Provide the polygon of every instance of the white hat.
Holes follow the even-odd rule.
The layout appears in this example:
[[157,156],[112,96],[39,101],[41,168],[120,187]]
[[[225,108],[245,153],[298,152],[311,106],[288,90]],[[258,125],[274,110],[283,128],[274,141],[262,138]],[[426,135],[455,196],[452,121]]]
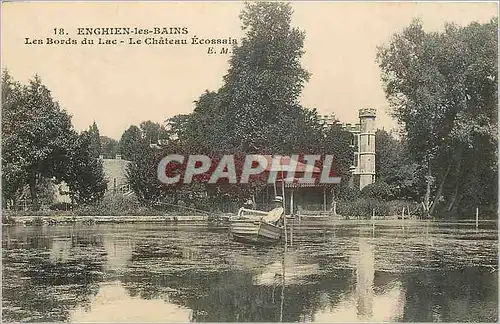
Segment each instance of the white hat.
[[276,196],[273,201],[276,202],[281,202],[282,204],[283,200],[283,197],[279,196]]

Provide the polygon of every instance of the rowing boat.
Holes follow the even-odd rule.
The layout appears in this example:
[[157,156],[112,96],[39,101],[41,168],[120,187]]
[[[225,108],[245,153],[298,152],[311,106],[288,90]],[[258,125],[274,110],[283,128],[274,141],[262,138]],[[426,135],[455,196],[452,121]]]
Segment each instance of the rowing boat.
[[237,241],[255,244],[272,244],[280,241],[283,235],[284,230],[283,223],[283,216],[284,212],[282,207],[276,208],[269,212],[243,208],[242,206],[235,217],[230,218],[230,233],[232,238]]

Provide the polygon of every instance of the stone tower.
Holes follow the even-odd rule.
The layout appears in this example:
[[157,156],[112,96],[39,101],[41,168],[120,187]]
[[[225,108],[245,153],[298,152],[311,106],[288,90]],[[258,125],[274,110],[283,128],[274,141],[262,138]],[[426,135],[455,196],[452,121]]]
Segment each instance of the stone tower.
[[375,182],[375,133],[376,129],[375,126],[376,110],[372,108],[363,108],[359,110],[359,116],[360,124],[357,144],[358,148],[357,156],[358,160],[356,173],[359,174],[360,184],[359,188],[362,190],[366,186]]

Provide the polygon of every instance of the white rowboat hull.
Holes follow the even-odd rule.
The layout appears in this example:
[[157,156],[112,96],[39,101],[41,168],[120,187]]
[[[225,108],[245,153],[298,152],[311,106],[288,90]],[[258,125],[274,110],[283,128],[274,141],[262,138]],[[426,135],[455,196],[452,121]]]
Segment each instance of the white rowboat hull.
[[253,243],[270,243],[277,242],[282,238],[283,228],[265,222],[261,220],[237,219],[230,221],[230,231],[231,235],[235,240],[248,242]]

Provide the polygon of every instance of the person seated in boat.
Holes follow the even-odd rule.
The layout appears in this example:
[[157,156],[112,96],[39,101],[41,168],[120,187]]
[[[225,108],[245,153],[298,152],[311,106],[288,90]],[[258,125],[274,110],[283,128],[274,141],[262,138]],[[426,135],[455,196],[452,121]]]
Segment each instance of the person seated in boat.
[[267,222],[269,223],[276,224],[281,220],[284,213],[283,202],[283,198],[280,196],[276,196],[273,202],[274,207],[266,216],[262,217],[262,220]]
[[254,209],[256,208],[255,204],[252,199],[249,199],[245,202],[244,207],[245,208],[250,209]]

